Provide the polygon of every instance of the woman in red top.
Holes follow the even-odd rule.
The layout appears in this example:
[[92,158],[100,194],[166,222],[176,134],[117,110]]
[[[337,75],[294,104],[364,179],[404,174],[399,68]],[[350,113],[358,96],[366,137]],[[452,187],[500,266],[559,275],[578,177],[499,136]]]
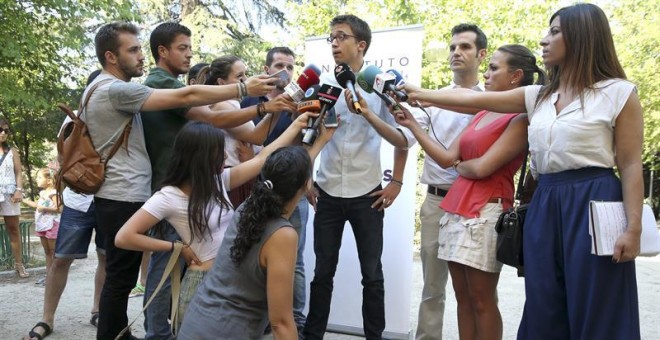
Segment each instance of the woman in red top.
[[[395,112],[397,122],[411,130],[426,153],[440,165],[446,167],[453,166],[459,175],[439,207],[447,212],[440,221],[439,245],[438,258],[447,259],[458,306],[459,335],[461,339],[502,339],[502,320],[497,304],[496,289],[502,264],[496,260],[496,234],[494,226],[502,211],[511,207],[514,194],[513,176],[521,165],[524,155],[527,151],[527,114],[512,114],[484,111],[478,112],[473,120],[451,146],[447,149],[423,131],[411,114],[405,110]],[[484,77],[486,91],[502,91],[533,84],[537,73],[536,83],[544,83],[545,75],[536,64],[536,59],[528,49],[519,45],[506,45],[499,48],[492,56]]]

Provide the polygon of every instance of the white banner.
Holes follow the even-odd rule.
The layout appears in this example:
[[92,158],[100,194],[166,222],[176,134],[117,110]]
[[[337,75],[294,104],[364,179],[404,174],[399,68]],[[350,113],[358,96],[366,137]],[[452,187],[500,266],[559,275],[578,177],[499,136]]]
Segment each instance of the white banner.
[[[395,339],[408,339],[410,331],[414,220],[415,212],[415,190],[417,178],[417,147],[410,149],[403,180],[404,185],[394,204],[386,209],[384,224],[384,242],[382,260],[384,273],[386,326],[384,337]],[[348,222],[345,227],[334,286],[328,330],[352,334],[363,335],[362,310],[362,294],[361,275],[354,237]],[[365,64],[378,66],[382,71],[396,68],[410,83],[421,84],[422,45],[424,34],[422,25],[416,25],[375,31],[372,32],[372,42],[365,57]],[[332,72],[334,65],[330,45],[326,41],[327,36],[306,39],[305,49],[305,63],[318,65],[325,72]],[[314,212],[310,207],[310,214],[307,226],[306,247],[304,256],[309,300],[309,284],[313,278],[315,259],[313,248],[314,240],[313,226]],[[394,148],[383,140],[381,151],[384,187],[391,178]]]

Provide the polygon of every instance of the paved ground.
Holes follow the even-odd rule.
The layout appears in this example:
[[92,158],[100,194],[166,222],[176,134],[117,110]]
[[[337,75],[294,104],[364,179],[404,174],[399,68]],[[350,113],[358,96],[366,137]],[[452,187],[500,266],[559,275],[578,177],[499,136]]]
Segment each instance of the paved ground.
[[[48,339],[61,340],[95,339],[95,328],[89,322],[93,287],[92,282],[96,263],[94,252],[90,252],[90,259],[75,261],[70,273],[68,285],[63,295],[56,317],[55,331]],[[43,301],[43,288],[34,285],[35,280],[43,275],[44,269],[31,269],[32,275],[29,279],[17,279],[13,272],[0,273],[0,339],[20,339],[40,319]],[[637,263],[642,339],[660,339],[660,327],[657,322],[657,317],[660,313],[660,257],[653,258],[641,258]],[[507,267],[502,273],[499,285],[500,308],[504,318],[504,339],[514,339],[524,303],[524,289],[523,280],[516,277],[515,272]],[[449,283],[446,311],[444,320],[445,324],[444,334],[446,339],[458,339],[458,333],[456,323],[456,303]],[[414,265],[414,282],[412,294],[411,321],[411,331],[416,327],[416,308],[419,302],[421,289],[421,264],[417,256]],[[129,317],[133,318],[140,313],[141,298],[132,298],[129,304]],[[360,338],[339,334],[327,334],[326,339],[339,340]],[[143,336],[142,316],[135,325],[134,335]]]

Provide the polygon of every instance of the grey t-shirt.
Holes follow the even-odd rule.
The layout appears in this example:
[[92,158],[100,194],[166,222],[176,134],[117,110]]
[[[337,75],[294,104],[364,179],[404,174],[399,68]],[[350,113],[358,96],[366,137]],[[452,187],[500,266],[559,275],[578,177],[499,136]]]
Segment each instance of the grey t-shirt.
[[110,160],[107,165],[104,184],[94,197],[126,202],[144,202],[150,197],[151,167],[145,144],[142,122],[139,112],[143,104],[152,93],[153,89],[140,84],[120,80],[109,74],[103,73],[92,82],[83,95],[84,99],[89,89],[96,83],[106,80],[93,93],[86,108],[81,117],[86,122],[95,147],[101,155],[107,155],[115,142],[123,142],[117,140],[122,132],[121,127],[127,119],[132,118],[132,126],[128,139],[128,151],[123,145]]
[[231,248],[237,235],[238,227],[238,221],[242,212],[242,205],[234,215],[231,223],[227,230],[212,268],[205,276],[187,310],[180,330],[177,335],[177,339],[207,339],[211,338],[227,340],[261,339],[268,320],[267,294],[266,289],[267,277],[266,268],[261,267],[259,260],[259,254],[264,244],[274,232],[284,227],[291,227],[291,223],[286,219],[279,217],[266,222],[265,228],[259,241],[251,247],[242,262],[238,266],[230,259]]

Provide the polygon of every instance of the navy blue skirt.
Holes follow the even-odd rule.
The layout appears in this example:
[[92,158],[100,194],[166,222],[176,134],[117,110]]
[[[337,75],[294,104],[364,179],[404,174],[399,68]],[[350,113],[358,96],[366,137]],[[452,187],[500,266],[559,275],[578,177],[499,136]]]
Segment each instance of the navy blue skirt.
[[588,228],[589,200],[622,201],[621,184],[612,169],[596,168],[584,168],[539,176],[538,186],[529,207],[525,223],[524,246],[526,301],[523,315],[518,333],[518,339],[640,339],[638,302],[635,267],[635,262],[614,264],[611,256],[591,256],[591,241]]

